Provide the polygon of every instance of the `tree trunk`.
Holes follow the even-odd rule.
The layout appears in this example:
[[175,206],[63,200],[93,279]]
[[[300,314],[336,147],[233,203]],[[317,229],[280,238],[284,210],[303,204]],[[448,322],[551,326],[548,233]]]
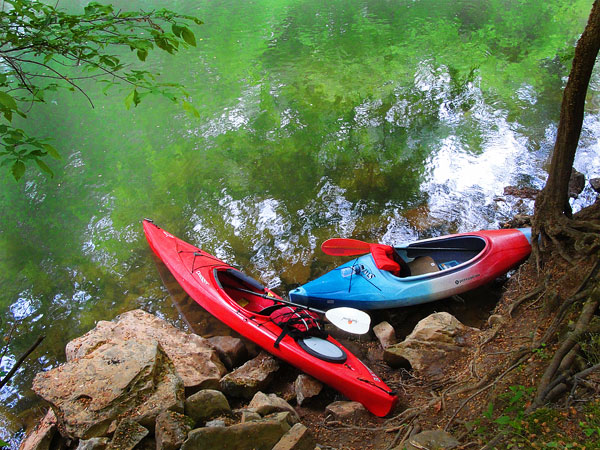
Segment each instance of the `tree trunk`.
[[533,230],[534,236],[550,237],[554,240],[559,240],[565,224],[571,217],[571,209],[569,203],[568,185],[582,127],[586,94],[591,76],[600,47],[600,0],[596,0],[593,5],[587,25],[577,44],[571,70],[567,84],[564,91],[556,140],[552,156],[548,179],[544,188],[537,198],[535,204],[535,213],[533,223]]

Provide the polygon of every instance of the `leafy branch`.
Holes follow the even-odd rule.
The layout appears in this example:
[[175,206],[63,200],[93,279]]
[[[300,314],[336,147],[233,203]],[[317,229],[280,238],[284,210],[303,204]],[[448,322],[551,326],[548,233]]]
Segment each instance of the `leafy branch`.
[[[145,95],[152,94],[162,95],[175,102],[187,94],[181,85],[158,82],[153,72],[132,68],[121,59],[127,49],[135,54],[140,63],[144,62],[151,51],[157,49],[173,54],[181,49],[196,45],[196,38],[189,26],[203,24],[199,19],[164,9],[149,11],[116,11],[113,6],[92,2],[85,7],[83,14],[72,14],[36,0],[4,0],[0,15],[0,60],[5,63],[0,67],[0,143],[0,167],[8,167],[16,180],[22,179],[28,163],[35,163],[43,173],[53,177],[53,172],[44,161],[44,157],[60,158],[59,152],[46,140],[28,134],[11,123],[15,115],[25,118],[35,102],[44,102],[45,93],[62,88],[80,92],[94,107],[92,100],[80,83],[90,79],[107,84],[107,88],[114,85],[129,86],[130,91],[125,100],[126,107],[137,106]],[[183,107],[195,115],[199,113],[187,102],[182,100]]]

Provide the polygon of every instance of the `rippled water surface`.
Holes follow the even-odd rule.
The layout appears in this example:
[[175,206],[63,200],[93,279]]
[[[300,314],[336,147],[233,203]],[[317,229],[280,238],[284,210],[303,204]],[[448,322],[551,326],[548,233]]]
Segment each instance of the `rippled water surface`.
[[[1,436],[18,435],[17,415],[38,404],[29,386],[35,373],[63,363],[65,343],[103,321],[132,308],[143,308],[184,326],[160,278],[142,232],[141,219],[150,216],[160,226],[218,256],[283,293],[331,268],[337,262],[322,255],[318,247],[325,238],[340,236],[399,244],[415,238],[493,227],[517,212],[530,211],[531,203],[503,196],[504,185],[542,187],[555,134],[561,97],[576,39],[583,29],[593,1],[529,0],[517,2],[502,0],[335,0],[326,2],[314,0],[196,1],[181,0],[155,4],[198,16],[206,23],[195,30],[199,46],[174,56],[157,54],[147,58],[163,79],[185,84],[200,118],[190,116],[171,102],[149,97],[130,112],[124,106],[125,91],[111,90],[106,96],[93,85],[85,86],[96,107],[74,93],[59,93],[31,113],[32,120],[22,126],[43,136],[52,136],[64,159],[53,166],[54,180],[31,171],[19,185],[4,175],[0,181],[0,283],[3,333],[17,327],[1,365],[7,369],[41,333],[47,338],[8,388],[2,389]],[[598,95],[599,79],[594,77],[576,168],[590,177],[600,176]],[[596,198],[588,186],[575,205],[576,209]],[[120,2],[123,8],[153,8],[149,2]],[[64,2],[64,6],[79,8],[78,1]]]

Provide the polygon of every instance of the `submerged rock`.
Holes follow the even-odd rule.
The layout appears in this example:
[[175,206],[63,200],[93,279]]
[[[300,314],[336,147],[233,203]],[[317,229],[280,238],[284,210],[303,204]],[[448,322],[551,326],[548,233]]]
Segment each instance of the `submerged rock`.
[[441,312],[430,315],[418,323],[411,334],[402,342],[389,347],[385,350],[384,359],[391,367],[410,366],[414,370],[423,375],[436,379],[440,379],[444,377],[450,364],[459,357],[467,350],[468,334],[479,333],[478,329],[465,326],[449,313]]
[[96,327],[84,335],[68,343],[66,349],[67,362],[83,357],[105,343],[132,340],[140,342],[151,341],[158,341],[175,366],[177,371],[187,389],[218,388],[220,378],[228,371],[219,358],[217,352],[207,340],[197,335],[183,332],[158,317],[141,310],[134,310],[122,314],[112,321],[100,321]]

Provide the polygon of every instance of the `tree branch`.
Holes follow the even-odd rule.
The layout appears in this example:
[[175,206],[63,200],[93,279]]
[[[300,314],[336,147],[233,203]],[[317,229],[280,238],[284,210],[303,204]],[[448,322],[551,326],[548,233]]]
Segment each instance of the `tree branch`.
[[28,356],[36,349],[46,336],[39,336],[36,340],[30,347],[18,360],[13,366],[6,376],[0,380],[0,388],[1,390],[12,377],[23,363]]

